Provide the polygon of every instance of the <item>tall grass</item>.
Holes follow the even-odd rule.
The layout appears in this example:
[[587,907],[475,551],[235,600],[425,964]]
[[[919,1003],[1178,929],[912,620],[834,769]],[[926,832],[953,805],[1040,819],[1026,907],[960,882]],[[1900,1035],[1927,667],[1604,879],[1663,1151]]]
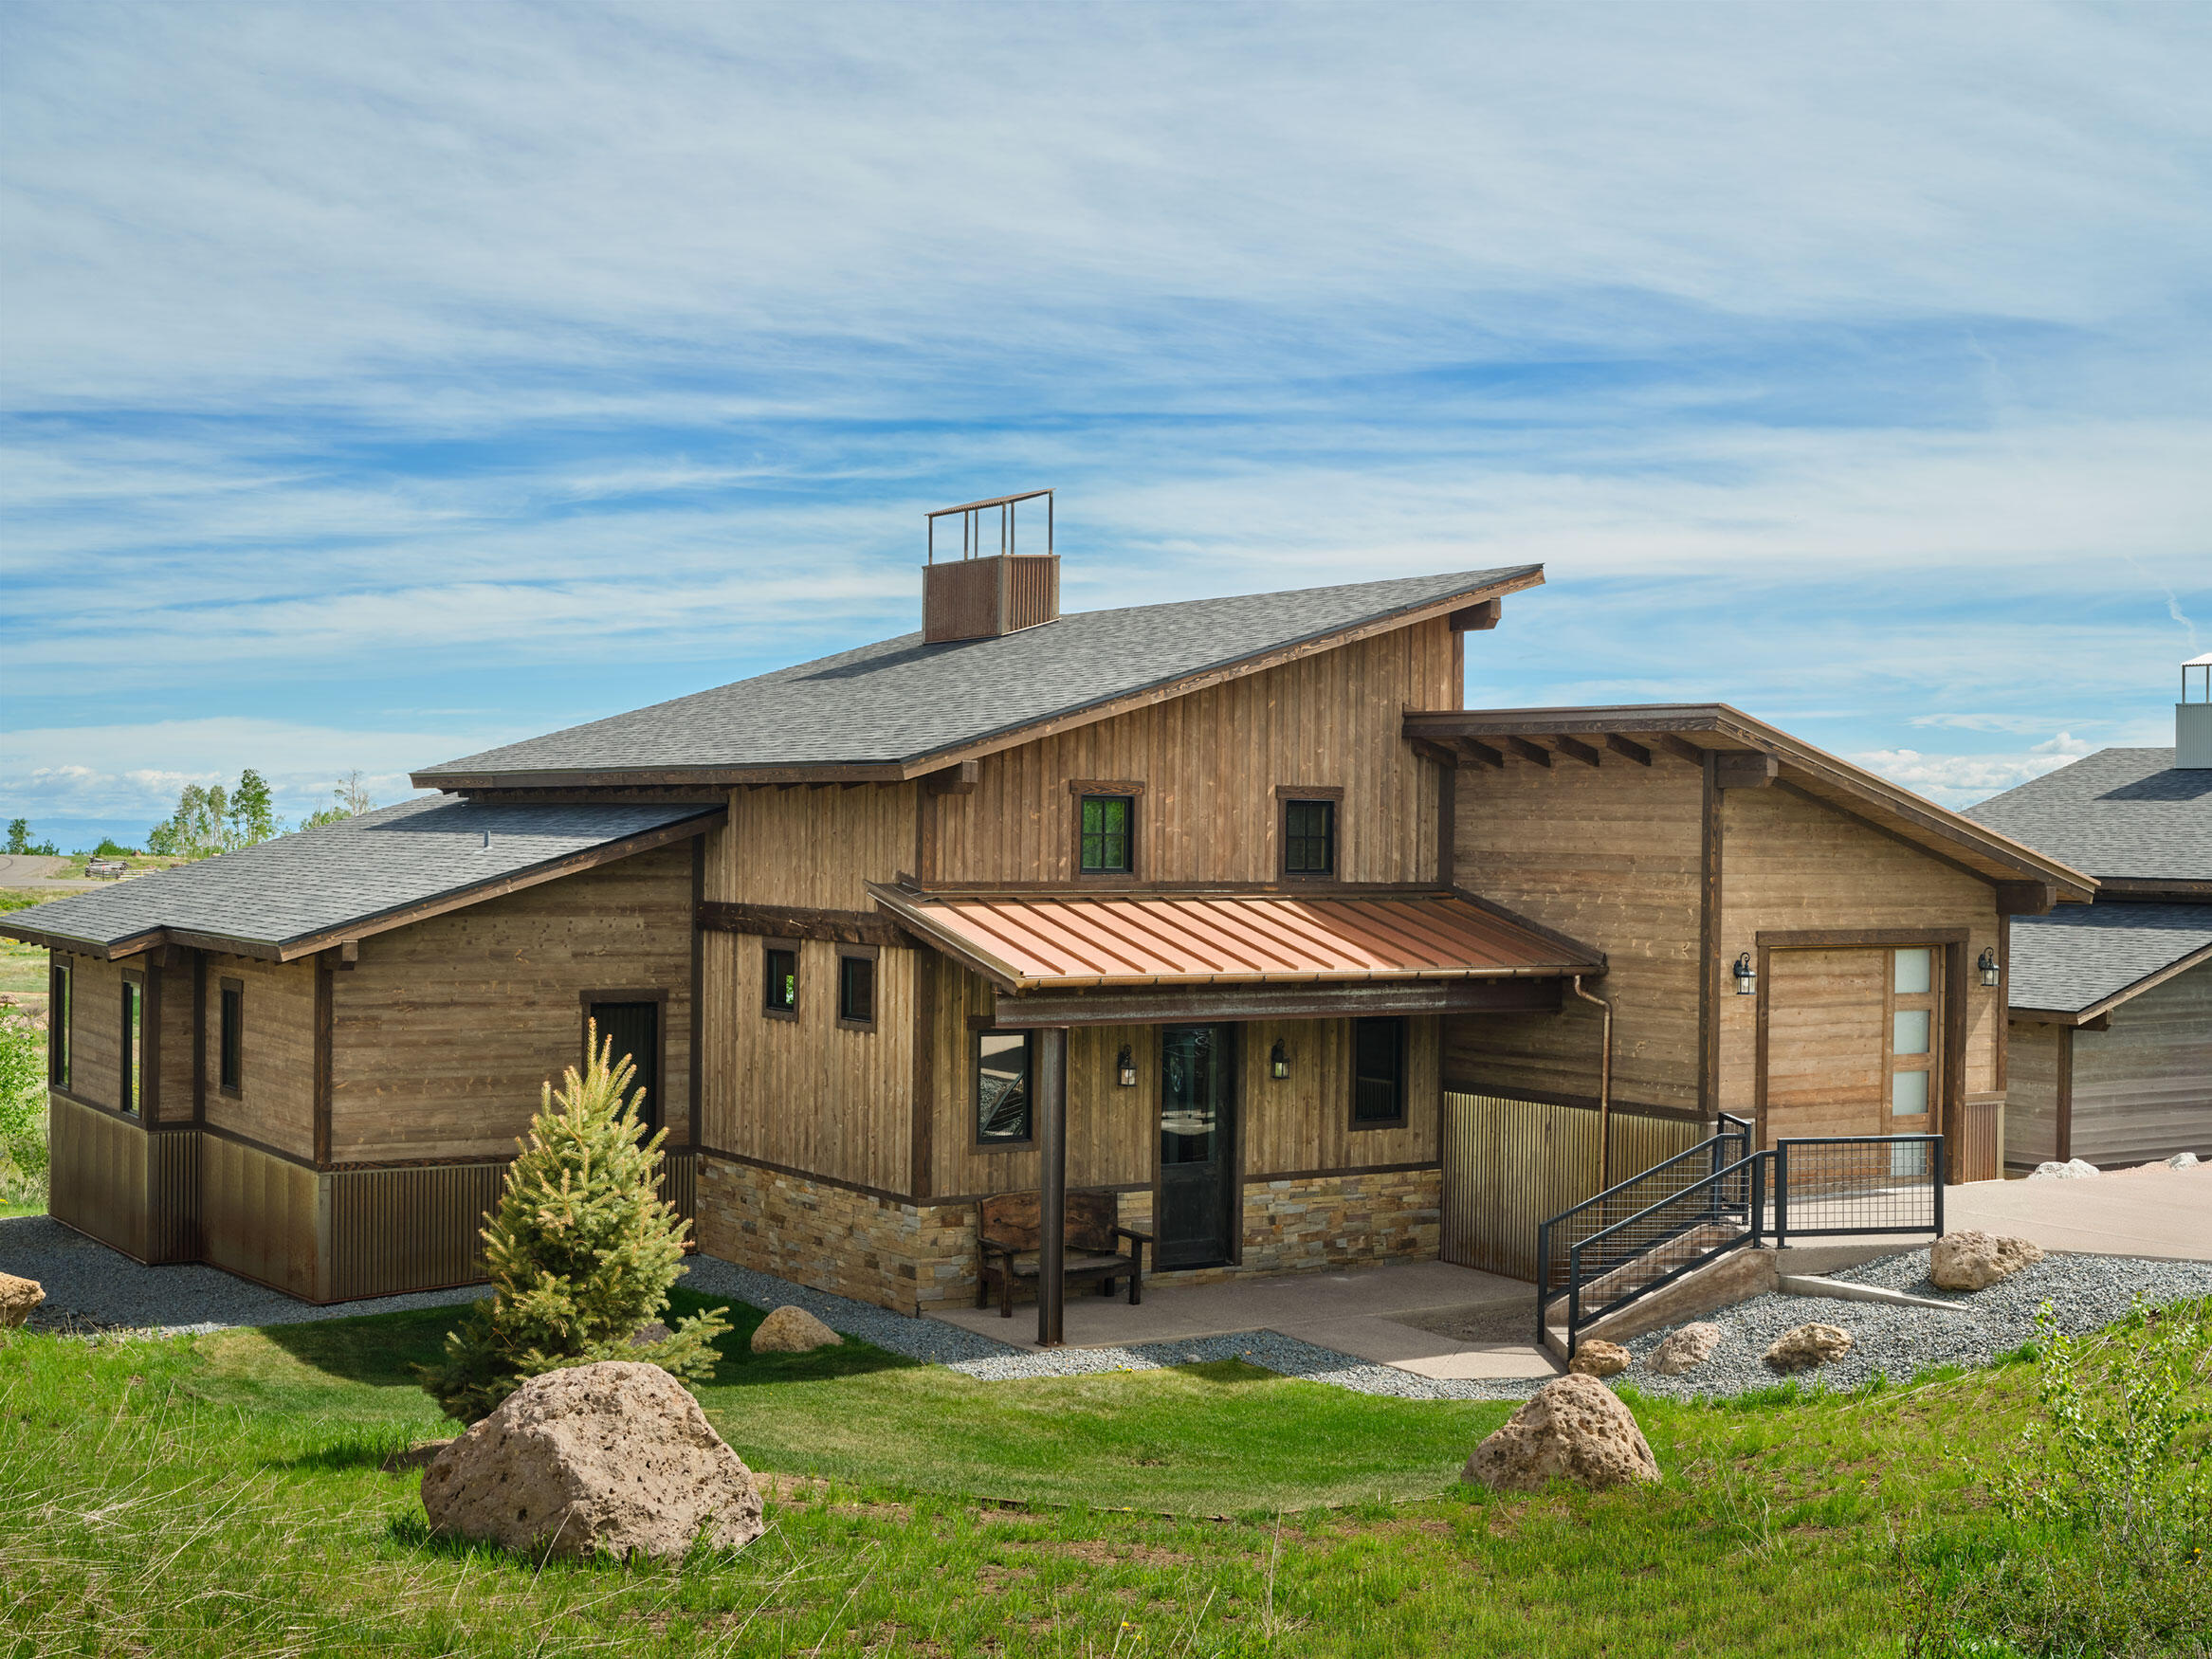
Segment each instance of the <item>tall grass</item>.
[[12,1008],[0,1010],[0,1206],[43,1207],[46,1201],[48,1160],[45,1032],[27,1014]]

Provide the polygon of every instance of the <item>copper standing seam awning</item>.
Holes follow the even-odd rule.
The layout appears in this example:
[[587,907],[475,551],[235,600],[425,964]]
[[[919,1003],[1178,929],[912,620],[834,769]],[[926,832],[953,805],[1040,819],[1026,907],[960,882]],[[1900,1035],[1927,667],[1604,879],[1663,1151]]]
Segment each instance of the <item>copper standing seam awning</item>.
[[871,893],[900,922],[1012,994],[1211,986],[1350,986],[1375,982],[1549,979],[1602,972],[1602,957],[1446,891],[1384,896],[1306,897],[1285,894],[935,896],[876,885]]

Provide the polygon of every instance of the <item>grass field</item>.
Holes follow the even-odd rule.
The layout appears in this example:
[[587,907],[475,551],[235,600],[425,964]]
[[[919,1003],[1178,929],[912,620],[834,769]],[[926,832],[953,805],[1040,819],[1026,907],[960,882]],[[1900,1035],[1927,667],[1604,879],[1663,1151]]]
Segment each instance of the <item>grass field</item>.
[[534,1564],[427,1537],[412,1475],[382,1472],[391,1451],[447,1431],[407,1368],[434,1350],[451,1310],[98,1346],[37,1335],[0,1342],[0,1623],[9,1654],[1149,1654],[1848,1655],[1899,1652],[1895,1538],[1983,1504],[1983,1478],[2023,1422],[2034,1374],[2017,1362],[1902,1390],[1705,1408],[1636,1400],[1667,1479],[1653,1492],[1504,1497],[1458,1486],[1458,1465],[1508,1406],[1374,1399],[1229,1363],[1154,1373],[985,1385],[855,1344],[821,1356],[752,1358],[743,1347],[759,1312],[738,1304],[719,1372],[698,1393],[720,1431],[771,1483],[770,1533],[743,1553],[671,1568]]
[[[47,952],[44,947],[28,945],[13,940],[0,939],[0,995],[27,993],[45,994],[47,989]],[[27,889],[0,888],[0,914],[24,909],[46,902],[46,894]]]

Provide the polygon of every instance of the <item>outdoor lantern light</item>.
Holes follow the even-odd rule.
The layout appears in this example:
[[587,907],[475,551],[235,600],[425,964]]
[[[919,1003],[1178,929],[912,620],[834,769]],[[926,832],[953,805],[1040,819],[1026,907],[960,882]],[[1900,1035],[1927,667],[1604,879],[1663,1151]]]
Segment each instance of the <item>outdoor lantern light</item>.
[[1736,958],[1731,971],[1735,980],[1737,993],[1741,995],[1755,995],[1757,989],[1757,973],[1748,952],[1744,952]]
[[1135,1087],[1138,1082],[1137,1071],[1131,1048],[1124,1046],[1120,1049],[1117,1062],[1118,1079],[1121,1087]]
[[1997,987],[2001,981],[2001,972],[1994,947],[1984,948],[1978,961],[1982,984],[1986,987]]
[[1270,1068],[1271,1077],[1276,1080],[1286,1079],[1289,1074],[1289,1062],[1284,1043],[1278,1039],[1272,1046],[1270,1058]]

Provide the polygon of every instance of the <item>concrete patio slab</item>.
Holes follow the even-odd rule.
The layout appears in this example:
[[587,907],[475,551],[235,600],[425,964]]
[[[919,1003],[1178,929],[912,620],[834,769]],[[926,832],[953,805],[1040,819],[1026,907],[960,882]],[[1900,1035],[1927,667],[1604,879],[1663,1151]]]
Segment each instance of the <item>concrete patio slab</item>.
[[2049,1250],[2181,1261],[2212,1261],[2212,1163],[2181,1170],[2153,1166],[2078,1179],[1987,1181],[1952,1188],[1946,1193],[1946,1225],[1950,1232],[1973,1229],[2030,1239]]

